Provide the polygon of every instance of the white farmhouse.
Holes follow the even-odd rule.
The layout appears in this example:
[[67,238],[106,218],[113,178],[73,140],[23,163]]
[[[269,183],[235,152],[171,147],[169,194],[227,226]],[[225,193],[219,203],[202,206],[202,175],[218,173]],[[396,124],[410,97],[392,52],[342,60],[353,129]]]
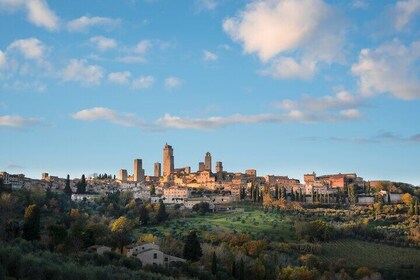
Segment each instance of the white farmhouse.
[[173,256],[165,254],[159,250],[159,246],[155,244],[151,243],[141,244],[131,245],[126,247],[127,252],[127,256],[138,257],[136,258],[140,259],[143,265],[169,265],[169,264],[181,261],[181,262],[185,262],[185,259],[180,258]]

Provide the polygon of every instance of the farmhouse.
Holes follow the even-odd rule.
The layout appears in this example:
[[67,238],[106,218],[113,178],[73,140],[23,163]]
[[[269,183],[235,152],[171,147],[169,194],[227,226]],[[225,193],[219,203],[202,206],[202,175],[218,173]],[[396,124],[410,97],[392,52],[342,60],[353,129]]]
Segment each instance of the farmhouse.
[[141,260],[143,265],[149,264],[150,265],[168,265],[177,262],[185,262],[184,259],[169,255],[165,254],[159,250],[159,246],[153,243],[149,243],[145,244],[136,244],[125,247],[127,251],[126,255],[129,256],[136,257]]

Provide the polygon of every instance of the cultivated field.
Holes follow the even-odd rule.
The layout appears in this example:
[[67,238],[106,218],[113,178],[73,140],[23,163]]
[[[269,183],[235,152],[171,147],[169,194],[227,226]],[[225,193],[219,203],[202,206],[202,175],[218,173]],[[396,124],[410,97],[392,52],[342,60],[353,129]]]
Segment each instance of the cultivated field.
[[402,248],[383,244],[379,244],[356,240],[339,240],[322,244],[323,252],[321,257],[327,262],[334,263],[340,258],[346,259],[347,266],[356,268],[362,266],[366,266],[372,268],[385,268],[420,267],[420,250],[409,248]]

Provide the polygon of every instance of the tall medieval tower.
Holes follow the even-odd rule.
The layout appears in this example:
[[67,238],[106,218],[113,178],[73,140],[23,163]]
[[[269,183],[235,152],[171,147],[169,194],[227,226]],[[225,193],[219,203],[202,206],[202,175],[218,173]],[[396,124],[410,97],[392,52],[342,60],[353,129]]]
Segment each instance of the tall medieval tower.
[[171,146],[166,143],[163,150],[163,176],[169,176],[174,170],[174,161],[173,150],[172,146]]
[[212,158],[211,160],[211,156],[210,152],[207,152],[205,156],[205,158],[204,169],[211,172],[212,163],[211,162]]

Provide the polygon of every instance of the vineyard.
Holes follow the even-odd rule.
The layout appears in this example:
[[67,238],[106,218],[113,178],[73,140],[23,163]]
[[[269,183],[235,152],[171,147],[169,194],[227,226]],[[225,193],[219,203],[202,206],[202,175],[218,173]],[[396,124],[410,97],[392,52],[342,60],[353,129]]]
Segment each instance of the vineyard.
[[339,258],[343,258],[346,260],[347,266],[357,268],[357,267],[366,266],[372,268],[389,268],[420,267],[420,251],[412,248],[404,248],[381,244],[367,242],[356,240],[339,240],[339,241],[324,243],[322,246],[323,250],[322,257],[323,260],[330,263],[335,263]]

